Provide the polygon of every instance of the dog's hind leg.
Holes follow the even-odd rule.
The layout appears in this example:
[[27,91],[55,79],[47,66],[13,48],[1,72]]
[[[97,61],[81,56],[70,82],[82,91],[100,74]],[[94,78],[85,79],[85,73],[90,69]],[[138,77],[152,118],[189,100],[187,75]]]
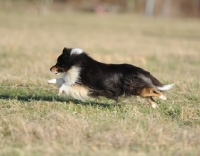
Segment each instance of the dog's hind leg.
[[154,101],[153,97],[148,97],[147,100],[151,105],[151,107],[155,109],[156,108],[158,108],[158,106],[156,102]]
[[152,107],[153,108],[157,108],[158,106],[154,100],[153,97],[157,97],[163,100],[166,100],[166,97],[161,93],[163,92],[161,92],[155,88],[151,87],[145,87],[147,88],[143,88],[140,93],[139,95],[142,97],[147,98],[148,102],[150,102],[150,103]]
[[166,97],[162,94],[163,93],[158,90],[158,89],[151,87],[145,87],[147,88],[143,88],[141,91],[139,95],[142,97],[157,97],[163,100],[166,100]]

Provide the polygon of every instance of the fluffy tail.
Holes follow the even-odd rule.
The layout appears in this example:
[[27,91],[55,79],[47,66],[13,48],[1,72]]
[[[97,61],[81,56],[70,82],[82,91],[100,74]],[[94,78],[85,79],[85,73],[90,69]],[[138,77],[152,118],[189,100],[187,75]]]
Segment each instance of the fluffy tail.
[[147,77],[144,75],[139,73],[138,76],[147,84],[154,88],[156,88],[160,91],[166,91],[170,89],[175,85],[173,84],[171,84],[165,85],[161,87],[157,86],[154,84],[153,84],[152,80],[148,77]]
[[157,87],[159,91],[166,91],[170,89],[175,85],[173,84],[167,84],[169,85],[165,85],[161,87]]

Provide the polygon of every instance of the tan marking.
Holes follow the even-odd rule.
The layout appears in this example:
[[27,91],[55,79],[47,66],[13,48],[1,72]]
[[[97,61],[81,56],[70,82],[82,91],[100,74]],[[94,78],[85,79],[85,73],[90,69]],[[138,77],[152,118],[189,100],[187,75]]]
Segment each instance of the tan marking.
[[140,96],[143,97],[151,97],[152,96],[157,97],[163,100],[164,100],[168,99],[158,90],[154,88],[143,88],[141,92],[140,91]]
[[50,72],[53,72],[57,71],[58,68],[54,66],[53,67],[52,66],[50,70],[52,71]]
[[162,93],[154,88],[143,88],[141,92],[140,91],[140,96],[143,97],[152,97],[152,96],[156,97],[160,97],[162,94]]

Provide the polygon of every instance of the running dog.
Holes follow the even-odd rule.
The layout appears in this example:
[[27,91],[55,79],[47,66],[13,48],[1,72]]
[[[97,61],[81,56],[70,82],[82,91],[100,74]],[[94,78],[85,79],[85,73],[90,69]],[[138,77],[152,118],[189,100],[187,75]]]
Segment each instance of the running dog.
[[118,97],[123,95],[128,96],[136,95],[134,96],[140,96],[147,99],[150,103],[153,108],[157,108],[157,105],[153,98],[153,97],[157,97],[163,100],[166,100],[166,97],[161,92],[166,91],[172,88],[174,84],[163,85],[162,83],[148,72],[141,68],[130,64],[107,64],[99,62],[95,60],[82,50],[78,48],[64,48],[62,54],[58,58],[56,64],[50,68],[50,71],[55,73],[57,75],[62,74],[61,78],[52,79],[47,82],[51,84],[55,84],[59,87],[59,91],[58,95],[61,95],[63,92],[72,97],[78,99],[82,100],[90,96],[94,97],[101,96],[112,99],[118,102]]

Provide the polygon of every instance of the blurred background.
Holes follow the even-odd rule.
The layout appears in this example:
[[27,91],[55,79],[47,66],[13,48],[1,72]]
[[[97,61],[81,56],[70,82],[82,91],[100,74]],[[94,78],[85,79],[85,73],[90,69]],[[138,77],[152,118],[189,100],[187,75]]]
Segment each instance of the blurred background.
[[37,11],[41,13],[46,14],[50,11],[66,10],[67,11],[71,10],[76,11],[80,11],[100,13],[112,12],[117,13],[122,13],[127,12],[149,16],[173,17],[200,17],[200,0],[1,0],[0,3],[1,7],[6,8],[16,7],[16,3],[22,3],[32,5],[32,9],[36,9]]
[[[199,156],[200,150],[200,109],[199,105],[200,91],[200,0],[0,0],[0,122],[0,155],[26,155],[30,156],[40,155],[44,156],[55,155],[117,155],[121,156],[140,155],[154,156],[167,155]],[[58,87],[47,84],[48,80],[56,77],[49,69],[56,63],[57,57],[61,54],[64,47],[73,48],[81,48],[96,60],[107,63],[129,63],[143,68],[149,71],[164,84],[175,83],[175,88],[165,93],[167,101],[156,100],[160,108],[154,111],[146,105],[146,101],[135,97],[125,100],[122,107],[115,107],[112,101],[105,99],[97,99],[102,105],[63,99],[57,97]]]
[[130,63],[144,68],[154,73],[162,79],[167,79],[171,82],[166,76],[170,77],[170,74],[163,75],[160,71],[177,75],[187,73],[193,76],[199,76],[200,54],[200,19],[200,0],[0,0],[0,65],[4,67],[0,72],[0,74],[7,75],[6,78],[1,79],[7,80],[24,76],[38,80],[38,75],[44,74],[39,78],[43,78],[45,83],[47,78],[52,76],[49,69],[54,63],[64,47],[78,47],[82,49],[99,61],[107,63]]

